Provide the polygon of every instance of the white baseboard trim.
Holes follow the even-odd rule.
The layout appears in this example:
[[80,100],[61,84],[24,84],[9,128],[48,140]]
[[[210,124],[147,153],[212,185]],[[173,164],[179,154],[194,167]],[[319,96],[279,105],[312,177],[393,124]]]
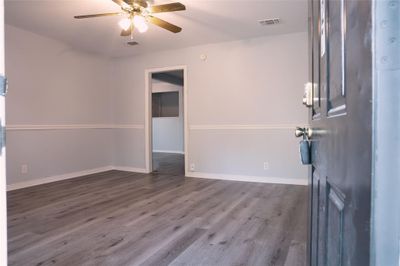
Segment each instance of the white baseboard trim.
[[153,153],[165,153],[180,154],[186,154],[182,151],[178,151],[166,150],[153,150]]
[[112,170],[124,171],[128,172],[141,173],[148,173],[150,172],[143,168],[126,167],[120,166],[113,166]]
[[[107,166],[98,168],[64,174],[20,182],[8,185],[7,186],[7,191],[10,191],[33,186],[74,178],[108,171],[115,170],[138,173],[148,173],[150,172],[143,168],[126,167],[122,166]],[[236,181],[249,182],[268,183],[281,184],[304,185],[308,185],[308,180],[306,179],[283,178],[279,177],[267,177],[255,176],[235,175],[219,174],[196,172],[189,172],[185,175],[189,177],[211,179],[225,180]]]
[[104,167],[92,169],[65,174],[53,176],[42,178],[32,180],[24,181],[8,185],[7,186],[7,191],[10,191],[23,188],[54,182],[69,179],[88,175],[109,171],[115,169],[111,166],[107,166],[105,167]]
[[59,181],[69,179],[75,178],[88,175],[95,174],[112,170],[116,170],[123,171],[139,173],[148,173],[147,169],[139,168],[128,167],[114,166],[107,166],[98,168],[75,172],[59,175],[42,178],[32,180],[24,181],[8,185],[7,186],[7,191],[10,191],[28,187]]
[[189,177],[200,178],[211,179],[226,180],[235,181],[250,182],[267,183],[280,184],[303,185],[305,186],[308,185],[308,178],[300,179],[291,178],[273,177],[251,176],[241,175],[237,175],[217,174],[211,173],[193,172],[189,172],[185,175]]

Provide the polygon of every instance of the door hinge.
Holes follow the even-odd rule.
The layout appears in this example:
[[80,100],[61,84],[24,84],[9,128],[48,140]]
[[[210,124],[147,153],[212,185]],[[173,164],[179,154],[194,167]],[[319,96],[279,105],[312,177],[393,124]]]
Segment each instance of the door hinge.
[[0,96],[6,96],[8,89],[8,82],[6,77],[2,75],[0,75]]

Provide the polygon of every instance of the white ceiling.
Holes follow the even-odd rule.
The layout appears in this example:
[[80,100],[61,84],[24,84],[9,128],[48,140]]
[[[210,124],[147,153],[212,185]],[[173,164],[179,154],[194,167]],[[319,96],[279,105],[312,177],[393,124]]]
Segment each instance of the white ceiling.
[[[5,0],[5,23],[65,42],[77,48],[113,57],[145,53],[162,50],[167,50],[209,43],[213,43],[271,35],[307,31],[307,0],[301,0],[178,0],[186,6],[187,10],[173,13],[158,14],[159,17],[183,28],[182,33],[174,34],[152,25],[146,33],[141,34],[135,32],[135,40],[140,44],[136,46],[128,46],[126,43],[130,37],[119,37],[120,31],[118,24],[120,17],[104,17],[81,20],[77,20],[72,17],[77,15],[120,11],[119,6],[110,0]],[[258,24],[258,20],[277,17],[283,21],[280,25],[262,26]],[[176,1],[154,0],[155,4],[167,3]]]

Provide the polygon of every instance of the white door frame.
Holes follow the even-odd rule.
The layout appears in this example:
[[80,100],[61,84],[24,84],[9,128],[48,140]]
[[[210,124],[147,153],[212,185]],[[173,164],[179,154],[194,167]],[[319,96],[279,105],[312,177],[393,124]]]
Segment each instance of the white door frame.
[[151,103],[152,98],[151,81],[153,73],[167,72],[168,71],[183,70],[184,74],[183,98],[184,130],[184,139],[185,177],[188,172],[188,168],[189,148],[188,150],[189,142],[188,113],[188,104],[187,106],[188,91],[187,66],[183,65],[177,66],[146,69],[145,72],[145,153],[146,173],[152,173],[152,101]]
[[[7,217],[6,194],[6,167],[5,160],[6,156],[4,147],[0,147],[2,149],[2,153],[0,157],[0,262],[3,266],[7,264]],[[0,75],[5,75],[5,64],[4,49],[5,45],[4,34],[4,0],[0,0]],[[0,96],[0,114],[1,122],[0,126],[5,127],[5,97]]]

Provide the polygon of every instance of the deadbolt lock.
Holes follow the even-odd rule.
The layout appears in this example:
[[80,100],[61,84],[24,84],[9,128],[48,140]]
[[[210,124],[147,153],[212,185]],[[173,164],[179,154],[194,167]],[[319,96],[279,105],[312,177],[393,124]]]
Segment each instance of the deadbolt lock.
[[304,89],[303,104],[307,107],[312,107],[313,103],[313,90],[314,86],[313,83],[309,82],[305,84]]

